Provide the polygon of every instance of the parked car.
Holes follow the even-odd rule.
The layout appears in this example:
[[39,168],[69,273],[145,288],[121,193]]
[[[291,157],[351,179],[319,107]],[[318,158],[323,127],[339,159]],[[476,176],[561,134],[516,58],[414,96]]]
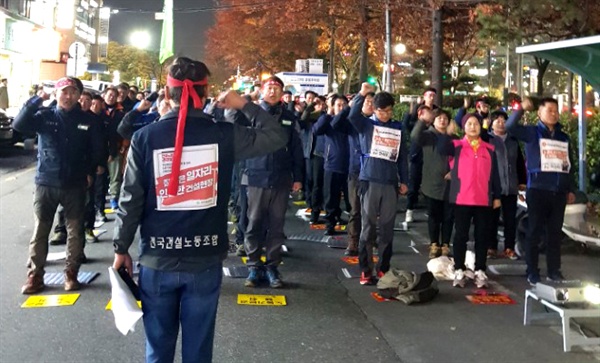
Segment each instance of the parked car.
[[13,118],[6,115],[4,111],[0,109],[0,146],[12,146],[18,142],[24,141],[24,137],[20,133],[13,129],[12,122],[13,122]]

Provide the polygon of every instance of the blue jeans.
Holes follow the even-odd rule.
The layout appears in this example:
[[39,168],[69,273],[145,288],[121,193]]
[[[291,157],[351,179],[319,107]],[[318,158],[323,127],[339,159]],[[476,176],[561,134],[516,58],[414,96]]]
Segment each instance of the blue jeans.
[[222,264],[219,263],[203,271],[194,273],[174,271],[163,271],[141,266],[139,278],[143,313],[143,318],[146,336],[146,362],[160,363],[165,362],[173,362],[179,328],[181,323],[182,335],[182,363],[203,363],[212,361],[213,344],[216,316],[222,278]]

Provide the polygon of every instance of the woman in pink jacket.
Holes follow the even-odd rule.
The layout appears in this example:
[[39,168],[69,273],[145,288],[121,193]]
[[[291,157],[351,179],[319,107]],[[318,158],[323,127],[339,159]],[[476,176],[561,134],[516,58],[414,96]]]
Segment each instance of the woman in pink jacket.
[[497,163],[493,146],[483,141],[480,137],[481,126],[475,114],[467,114],[462,119],[465,135],[462,139],[454,140],[446,136],[438,137],[438,148],[440,153],[454,157],[454,164],[452,165],[449,198],[450,203],[455,204],[455,234],[453,244],[453,248],[455,275],[453,286],[464,287],[466,281],[465,270],[465,259],[471,221],[474,225],[475,247],[475,283],[478,288],[487,287],[486,262],[487,242],[493,209],[500,207],[500,197],[501,191]]

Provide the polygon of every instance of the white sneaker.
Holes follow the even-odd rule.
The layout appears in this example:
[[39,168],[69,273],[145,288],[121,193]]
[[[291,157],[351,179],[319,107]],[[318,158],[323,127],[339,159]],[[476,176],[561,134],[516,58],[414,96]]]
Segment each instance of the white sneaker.
[[453,283],[453,287],[459,287],[463,288],[465,286],[466,278],[464,271],[461,269],[459,269],[455,271],[455,275]]
[[414,221],[413,216],[413,210],[409,210],[407,209],[405,217],[405,222],[410,223]]
[[488,286],[488,278],[487,276],[483,270],[478,270],[475,272],[475,276],[474,281],[477,288],[484,288]]

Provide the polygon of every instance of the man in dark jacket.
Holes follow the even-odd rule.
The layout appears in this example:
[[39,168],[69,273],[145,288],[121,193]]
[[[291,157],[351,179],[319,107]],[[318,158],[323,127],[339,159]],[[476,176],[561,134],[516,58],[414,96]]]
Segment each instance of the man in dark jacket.
[[353,104],[349,116],[349,120],[359,134],[360,148],[363,153],[363,161],[359,177],[361,184],[362,226],[359,244],[359,263],[361,270],[360,285],[372,285],[376,283],[373,267],[372,249],[377,240],[379,248],[379,258],[376,268],[377,277],[381,277],[389,270],[392,254],[393,230],[396,213],[397,195],[407,193],[407,184],[408,175],[406,137],[403,133],[402,123],[392,121],[394,99],[392,95],[386,92],[377,93],[373,100],[375,118],[367,118],[361,112],[366,95],[373,91],[373,87],[368,83],[363,83],[360,92],[353,100]]
[[[278,270],[278,266],[281,262],[281,249],[285,239],[284,228],[285,214],[289,197],[290,186],[294,191],[299,191],[302,186],[304,162],[301,143],[297,129],[296,117],[288,111],[280,100],[284,85],[282,80],[274,76],[265,80],[262,88],[263,100],[259,106],[278,119],[282,127],[286,130],[288,137],[287,145],[267,155],[246,160],[245,174],[242,178],[242,183],[247,185],[247,212],[248,224],[246,229],[244,246],[248,257],[249,274],[245,282],[246,287],[256,287],[265,271],[271,288],[279,288],[283,286]],[[261,262],[262,246],[266,247],[266,263]],[[264,127],[257,119],[252,125],[259,129]]]
[[181,325],[183,362],[211,362],[212,358],[215,323],[222,276],[222,260],[226,258],[228,248],[227,219],[233,164],[238,160],[271,152],[284,146],[288,138],[272,116],[255,105],[231,91],[218,98],[222,107],[240,109],[249,120],[255,120],[262,125],[261,129],[247,128],[225,122],[215,122],[212,117],[202,112],[202,105],[206,99],[208,70],[204,63],[181,57],[174,60],[170,68],[164,95],[174,108],[158,121],[142,128],[133,135],[125,173],[114,237],[115,252],[114,269],[124,267],[132,274],[132,259],[128,252],[140,225],[140,268],[139,281],[146,337],[146,362],[173,362],[178,334]]
[[48,252],[48,238],[58,204],[64,206],[65,221],[67,229],[67,250],[64,287],[66,291],[78,290],[80,286],[77,277],[83,252],[84,234],[84,218],[86,190],[90,185],[97,166],[102,165],[103,151],[102,140],[95,121],[91,115],[81,110],[78,101],[83,88],[78,78],[66,77],[57,81],[55,85],[57,105],[49,108],[41,108],[42,102],[50,97],[42,90],[28,101],[14,120],[14,126],[17,131],[24,133],[37,133],[39,137],[38,142],[38,161],[35,179],[34,208],[35,225],[33,236],[30,242],[27,281],[22,288],[22,294],[32,294],[44,290],[44,268]]
[[558,104],[556,100],[551,98],[545,98],[541,100],[538,110],[539,122],[535,125],[522,125],[518,123],[525,110],[530,111],[534,109],[531,99],[526,98],[523,103],[511,116],[506,125],[507,131],[524,143],[527,163],[527,184],[526,197],[528,209],[529,221],[526,249],[527,277],[529,284],[536,285],[540,280],[538,265],[540,239],[545,235],[547,239],[546,257],[547,269],[547,279],[553,281],[563,280],[560,249],[561,233],[566,205],[575,202],[575,179],[570,156],[571,149],[569,136],[563,131],[559,122]]

